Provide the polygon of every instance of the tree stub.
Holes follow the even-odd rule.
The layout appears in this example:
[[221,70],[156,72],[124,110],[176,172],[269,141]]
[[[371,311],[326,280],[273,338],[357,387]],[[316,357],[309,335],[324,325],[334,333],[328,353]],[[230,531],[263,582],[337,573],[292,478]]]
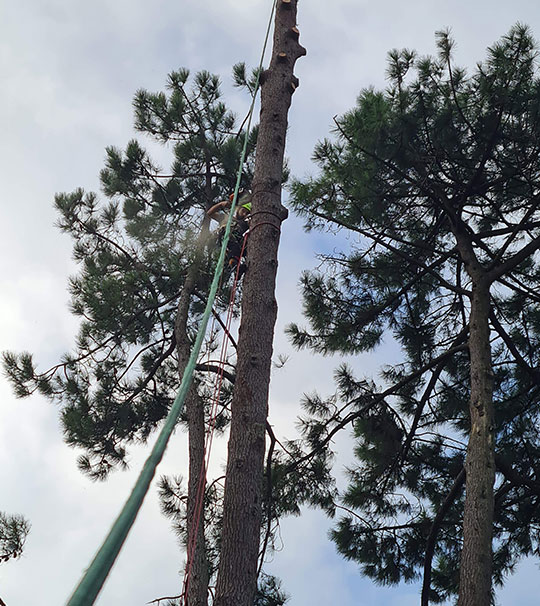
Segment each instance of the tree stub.
[[298,39],[300,33],[298,28],[296,27],[292,27],[292,28],[288,30],[288,35],[293,38],[296,39]]

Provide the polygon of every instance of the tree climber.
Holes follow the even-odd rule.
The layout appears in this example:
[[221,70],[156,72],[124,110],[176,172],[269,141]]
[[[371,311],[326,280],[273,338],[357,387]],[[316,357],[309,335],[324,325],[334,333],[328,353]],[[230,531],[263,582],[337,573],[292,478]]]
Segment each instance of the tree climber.
[[[249,229],[249,221],[251,210],[251,195],[249,191],[245,192],[243,191],[238,194],[238,206],[236,210],[232,221],[230,234],[227,246],[225,264],[227,268],[234,269],[240,265],[238,276],[239,280],[243,275],[247,268],[243,259],[246,255],[247,248],[244,244],[244,238]],[[228,200],[219,202],[212,206],[207,212],[208,216],[220,224],[216,232],[217,243],[221,244],[230,213],[226,211],[229,211],[235,194],[231,194]]]

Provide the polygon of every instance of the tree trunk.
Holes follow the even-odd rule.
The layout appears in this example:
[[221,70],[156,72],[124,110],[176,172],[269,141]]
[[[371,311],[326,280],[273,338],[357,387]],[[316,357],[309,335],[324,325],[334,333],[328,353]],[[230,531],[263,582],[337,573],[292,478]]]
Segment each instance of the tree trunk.
[[208,599],[209,572],[206,550],[204,515],[204,500],[200,512],[196,512],[197,498],[200,483],[205,473],[205,426],[204,403],[196,392],[191,393],[186,403],[189,431],[189,469],[188,492],[187,523],[188,548],[193,545],[193,553],[188,552],[188,560],[187,565],[189,574],[186,584],[187,595],[184,602],[186,606],[206,606]]
[[[186,606],[206,606],[208,594],[208,567],[204,529],[204,503],[200,512],[198,527],[195,529],[196,513],[196,498],[199,484],[205,472],[205,431],[204,404],[197,392],[197,388],[194,381],[186,397],[186,410],[188,422],[189,448],[189,466],[187,520],[187,543],[188,547],[186,568],[187,574],[185,588],[186,594],[184,599]],[[175,335],[177,347],[179,377],[182,377],[190,355],[191,343],[187,333],[187,323],[191,299],[197,279],[202,251],[209,234],[209,220],[206,216],[203,221],[200,234],[195,245],[196,253],[185,279],[178,305],[175,326]],[[193,544],[192,554],[190,548]]]
[[272,58],[269,69],[262,73],[261,112],[253,185],[252,213],[249,240],[248,267],[243,286],[242,313],[238,345],[237,371],[232,404],[232,413],[225,487],[221,552],[214,606],[252,606],[256,589],[262,513],[261,509],[266,427],[273,335],[277,312],[275,284],[281,222],[286,218],[287,212],[281,204],[281,186],[288,113],[292,95],[299,82],[293,75],[294,63],[306,51],[299,45],[296,24],[297,0],[277,1]]
[[470,413],[471,427],[465,467],[466,471],[466,494],[463,527],[463,544],[460,568],[460,581],[458,606],[491,606],[492,570],[492,537],[495,475],[493,421],[493,386],[489,327],[490,293],[489,284],[484,280],[473,280],[473,289],[471,303],[469,345],[471,382]]

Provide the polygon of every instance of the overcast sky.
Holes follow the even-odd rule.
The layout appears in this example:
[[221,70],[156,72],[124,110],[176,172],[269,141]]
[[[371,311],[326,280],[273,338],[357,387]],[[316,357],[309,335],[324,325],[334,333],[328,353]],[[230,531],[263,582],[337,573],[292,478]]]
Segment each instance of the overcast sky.
[[[0,350],[31,350],[43,370],[71,347],[78,326],[67,310],[66,280],[74,270],[69,239],[54,228],[53,194],[79,187],[96,191],[106,145],[122,147],[133,137],[131,99],[137,89],[162,90],[168,71],[184,66],[194,71],[206,69],[221,76],[227,102],[241,115],[248,101],[230,85],[231,66],[240,60],[257,65],[270,8],[270,0],[154,0],[83,1],[79,0],[0,0]],[[300,81],[289,116],[288,155],[292,174],[302,177],[314,170],[309,160],[315,142],[328,134],[334,116],[351,108],[362,87],[384,87],[386,53],[393,48],[412,47],[422,54],[435,53],[434,31],[450,26],[457,42],[456,61],[468,67],[483,59],[486,48],[518,21],[529,24],[540,38],[540,9],[537,0],[454,0],[385,0],[300,1],[298,15],[301,42],[309,53],[297,62],[296,73]],[[77,453],[64,445],[54,405],[38,396],[17,402],[4,379],[0,377],[0,511],[24,514],[33,524],[23,558],[0,566],[0,596],[8,606],[55,606],[64,604],[126,499],[149,448],[133,449],[130,473],[116,472],[104,483],[94,484],[76,470]],[[419,586],[381,588],[360,577],[355,566],[340,559],[326,536],[327,523],[320,513],[308,510],[301,518],[282,522],[283,549],[274,555],[268,569],[281,577],[294,606],[319,604],[407,606],[419,604]],[[301,316],[297,284],[300,270],[314,265],[314,253],[322,243],[321,237],[302,235],[300,222],[292,218],[284,224],[278,279],[279,312],[275,353],[291,355],[286,367],[273,373],[270,419],[280,433],[291,433],[302,392],[332,391],[332,371],[340,360],[295,353],[283,335],[283,326]],[[182,556],[152,491],[97,604],[104,606],[138,606],[161,596],[179,594]],[[497,596],[502,606],[537,606],[539,573],[535,563],[527,560]],[[186,438],[178,431],[157,474],[186,474]],[[359,372],[372,373],[391,352],[354,360]],[[223,450],[216,450],[215,468],[223,464]]]

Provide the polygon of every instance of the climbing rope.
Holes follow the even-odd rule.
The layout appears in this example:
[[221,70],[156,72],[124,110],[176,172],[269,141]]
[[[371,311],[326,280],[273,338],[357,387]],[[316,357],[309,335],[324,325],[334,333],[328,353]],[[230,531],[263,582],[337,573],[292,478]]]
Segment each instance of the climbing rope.
[[257,94],[260,84],[260,76],[265,55],[277,0],[273,1],[260,61],[244,139],[229,217],[226,226],[220,251],[206,305],[192,351],[184,372],[178,393],[164,422],[162,429],[150,454],[144,465],[131,493],[103,543],[68,601],[66,606],[91,606],[95,601],[104,584],[138,514],[158,466],[162,459],[169,440],[184,406],[185,399],[190,387],[199,354],[205,335],[224,265],[225,255],[238,196],[251,126],[251,122]]

